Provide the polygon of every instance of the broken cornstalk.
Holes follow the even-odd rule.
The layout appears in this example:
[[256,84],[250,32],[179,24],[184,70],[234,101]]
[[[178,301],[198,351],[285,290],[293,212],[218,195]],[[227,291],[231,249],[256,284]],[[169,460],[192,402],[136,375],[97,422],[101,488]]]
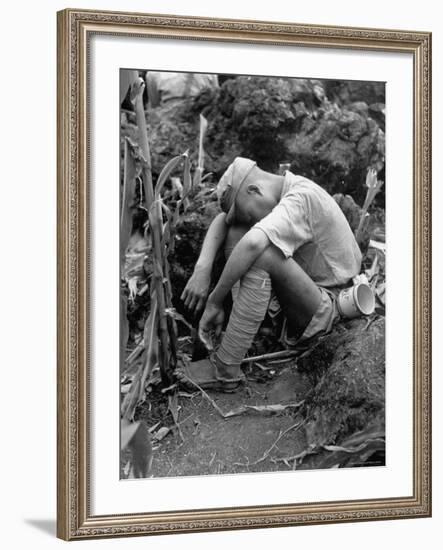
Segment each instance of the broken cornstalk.
[[[124,178],[124,200],[121,205],[127,208],[130,202],[126,194],[130,189],[134,190],[135,170],[129,171],[127,167],[135,166],[135,158],[141,166],[141,201],[145,202],[148,219],[147,231],[150,237],[153,271],[150,289],[151,311],[145,323],[143,341],[130,355],[126,360],[127,365],[133,362],[144,352],[143,359],[122,404],[121,411],[123,418],[132,420],[137,404],[143,400],[145,387],[155,367],[158,363],[163,386],[170,386],[170,376],[176,364],[177,358],[177,338],[176,313],[173,307],[168,256],[173,251],[176,227],[180,217],[180,211],[185,212],[187,208],[187,198],[192,189],[190,160],[187,152],[173,158],[163,168],[154,187],[152,179],[151,160],[145,115],[142,99],[144,85],[143,80],[138,77],[136,71],[132,71],[131,83],[131,99],[134,105],[136,122],[138,127],[138,147],[133,145],[126,137],[125,144],[125,162],[131,160],[132,164],[125,165]],[[183,165],[183,175],[184,181],[179,200],[173,212],[164,202],[161,194],[165,184],[179,165]],[[121,260],[123,266],[124,254],[132,225],[132,218],[128,221],[122,211],[122,231],[125,236]]]
[[[122,275],[124,265],[125,253],[129,242],[131,230],[133,222],[133,212],[131,205],[135,194],[131,183],[135,177],[136,171],[135,162],[129,150],[129,143],[125,139],[124,146],[124,167],[123,188],[121,202],[120,233],[120,275]],[[121,319],[120,326],[120,364],[123,365],[124,360],[124,356],[129,335],[129,325],[127,317],[127,296],[122,292],[120,298],[120,315]]]
[[153,246],[153,257],[154,283],[151,295],[155,292],[158,306],[158,328],[160,343],[160,353],[159,362],[161,377],[164,384],[170,384],[169,369],[169,343],[170,337],[165,310],[166,309],[163,267],[162,239],[163,229],[161,205],[159,199],[155,200],[152,178],[150,149],[148,139],[147,129],[142,97],[144,87],[143,80],[134,74],[135,78],[132,87],[132,93],[136,117],[136,121],[139,131],[139,143],[144,160],[142,171],[144,192]]
[[266,360],[272,360],[288,358],[294,357],[300,355],[302,352],[299,350],[281,350],[283,351],[276,352],[250,357],[246,357],[242,362],[242,364],[246,364]]

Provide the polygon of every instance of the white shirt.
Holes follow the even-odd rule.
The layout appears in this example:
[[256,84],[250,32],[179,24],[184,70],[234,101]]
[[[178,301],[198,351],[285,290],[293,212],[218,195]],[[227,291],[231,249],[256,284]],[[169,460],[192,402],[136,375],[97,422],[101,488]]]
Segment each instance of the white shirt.
[[320,286],[330,287],[345,284],[353,277],[359,273],[361,268],[361,253],[352,231],[341,209],[329,193],[312,181],[301,176],[297,176],[288,171],[285,174],[280,201],[268,215],[253,226],[263,231],[274,245],[279,248],[286,258],[293,257],[309,276]]

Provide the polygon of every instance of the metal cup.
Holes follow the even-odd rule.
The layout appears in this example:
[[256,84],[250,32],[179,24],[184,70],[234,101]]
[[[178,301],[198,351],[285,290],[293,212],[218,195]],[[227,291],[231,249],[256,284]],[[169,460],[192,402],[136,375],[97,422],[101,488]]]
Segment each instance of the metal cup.
[[340,292],[337,299],[337,307],[342,317],[353,318],[363,315],[370,315],[375,310],[375,299],[373,291],[367,283],[360,283],[345,289]]

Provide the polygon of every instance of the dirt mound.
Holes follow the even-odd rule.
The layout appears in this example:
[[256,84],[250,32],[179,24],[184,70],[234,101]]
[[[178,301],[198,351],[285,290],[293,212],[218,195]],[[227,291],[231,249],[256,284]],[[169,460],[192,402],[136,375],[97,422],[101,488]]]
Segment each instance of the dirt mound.
[[298,361],[298,369],[309,376],[313,387],[306,399],[304,413],[308,420],[305,428],[307,445],[316,447],[340,443],[346,438],[371,426],[379,432],[384,432],[385,412],[385,318],[375,314],[370,317],[351,320],[338,324],[331,334],[320,340],[318,344],[309,354]]

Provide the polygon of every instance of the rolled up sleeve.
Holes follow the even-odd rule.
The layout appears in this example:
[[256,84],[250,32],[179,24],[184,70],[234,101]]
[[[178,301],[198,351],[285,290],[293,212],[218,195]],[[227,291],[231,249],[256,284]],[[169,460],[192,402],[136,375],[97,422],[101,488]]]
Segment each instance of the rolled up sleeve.
[[284,196],[281,200],[269,214],[253,226],[263,231],[274,245],[279,248],[286,258],[291,257],[298,248],[312,240],[312,232],[308,217],[308,209],[303,197],[297,194],[289,194]]

